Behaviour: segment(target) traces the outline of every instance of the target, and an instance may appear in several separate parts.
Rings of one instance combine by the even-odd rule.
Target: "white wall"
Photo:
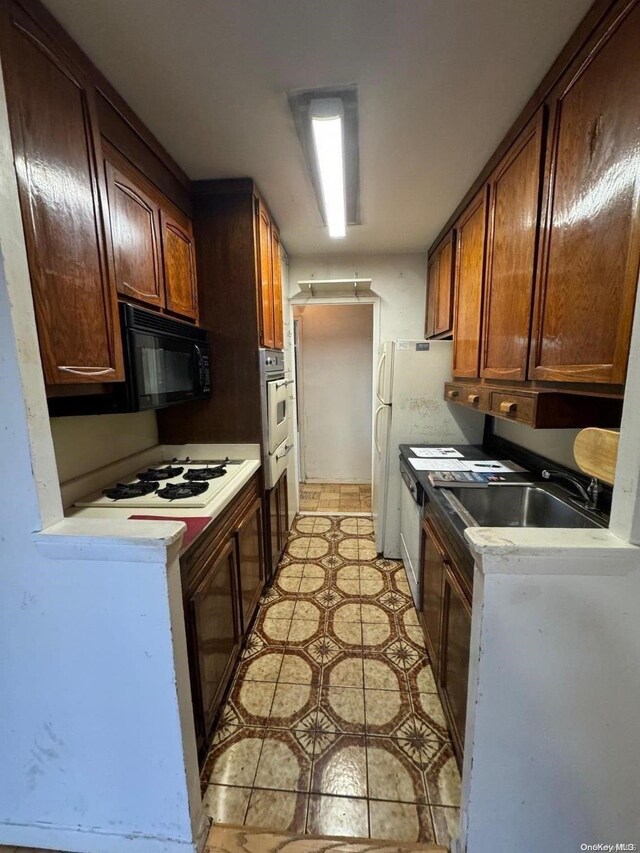
[[[289,292],[292,297],[300,292],[297,282],[301,280],[343,278],[353,276],[372,279],[372,292],[380,297],[380,341],[400,338],[421,340],[424,336],[427,254],[350,255],[328,255],[297,257],[291,259],[289,274]]]
[[[155,411],[128,414],[54,418],[50,422],[59,479],[61,483],[158,444],[157,420]]]
[[[573,469],[578,471],[573,452],[573,444],[580,429],[534,429],[525,425],[507,421],[499,418],[494,418],[494,434],[504,438],[545,457]]]
[[[302,475],[309,481],[360,483],[370,482],[371,475],[373,335],[373,304],[308,305],[294,308],[294,314],[301,322],[300,347],[300,381],[303,387],[298,389],[298,402],[303,420]]]

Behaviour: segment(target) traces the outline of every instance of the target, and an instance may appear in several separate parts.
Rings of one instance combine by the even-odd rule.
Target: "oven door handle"
[[[291,445],[285,445],[285,449],[283,453],[279,455],[279,454],[276,453],[276,461],[280,461],[278,460],[285,458],[293,448],[293,444]]]
[[[293,384],[294,380],[293,379],[289,379],[287,380],[279,381],[275,383],[275,387],[278,389],[283,387],[287,387],[288,385]]]

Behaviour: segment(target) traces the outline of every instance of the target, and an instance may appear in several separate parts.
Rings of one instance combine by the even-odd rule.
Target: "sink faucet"
[[[554,479],[564,479],[572,483],[584,500],[584,506],[592,511],[597,509],[598,496],[601,490],[600,484],[596,478],[591,478],[589,485],[586,490],[578,479],[568,474],[561,471],[544,469],[542,472],[542,477],[547,480]]]

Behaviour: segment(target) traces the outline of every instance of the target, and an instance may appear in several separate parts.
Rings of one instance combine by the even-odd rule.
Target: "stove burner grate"
[[[193,469],[188,469],[184,475],[184,479],[188,481],[206,481],[224,476],[227,472],[225,464],[224,464],[213,467],[209,467]]]
[[[210,485],[206,482],[186,482],[170,483],[157,491],[157,496],[170,501],[178,499],[183,499],[199,495],[206,491]]]
[[[136,483],[126,484],[118,483],[113,487],[103,491],[103,495],[115,501],[145,496],[154,492],[159,488],[159,481],[145,481]]]
[[[139,473],[137,476],[140,481],[158,481],[165,480],[179,476],[183,472],[184,468],[182,467],[178,467],[166,466],[166,467],[154,469],[152,467],[145,472]]]

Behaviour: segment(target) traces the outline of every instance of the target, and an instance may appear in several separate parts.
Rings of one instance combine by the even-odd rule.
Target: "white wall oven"
[[[290,387],[294,381],[290,379],[285,379],[284,362],[284,353],[278,350],[260,349],[260,368],[262,395],[263,440],[266,489],[270,489],[274,487],[288,463],[288,457],[293,447],[293,441],[289,437],[289,423]]]

